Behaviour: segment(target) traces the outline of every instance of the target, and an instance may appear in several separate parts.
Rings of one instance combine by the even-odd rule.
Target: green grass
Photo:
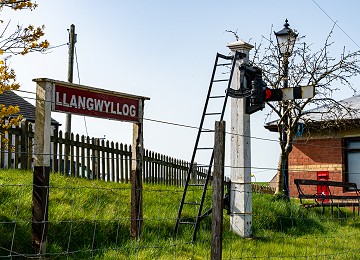
[[[177,238],[174,237],[173,231],[179,203],[183,188],[160,185],[144,185],[143,200],[144,223],[142,237],[138,240],[131,240],[129,235],[130,223],[130,184],[110,183],[65,177],[58,174],[51,174],[50,179],[49,216],[49,226],[47,251],[49,259],[143,259],[209,259],[211,248],[211,217],[203,220],[195,244],[188,243],[191,238],[191,229],[182,227]],[[352,217],[352,212],[343,210],[345,216],[336,211],[332,214],[327,209],[323,216],[320,209],[307,210],[300,207],[298,201],[293,200],[289,203],[274,196],[254,193],[253,198],[253,239],[243,239],[229,231],[230,217],[224,213],[223,259],[290,259],[294,258],[305,259],[358,259],[359,251],[359,217]],[[0,258],[10,255],[9,249],[16,253],[31,255],[31,218],[32,172],[9,170],[0,170]],[[196,197],[198,190],[188,193]],[[190,217],[194,213],[185,210]],[[211,191],[207,197],[211,198]],[[211,204],[208,198],[207,204]]]

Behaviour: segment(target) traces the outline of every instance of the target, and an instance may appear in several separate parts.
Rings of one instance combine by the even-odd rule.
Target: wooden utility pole
[[[73,74],[74,54],[74,50],[76,41],[75,26],[73,23],[70,27],[69,37],[69,41],[68,64],[68,82],[72,83],[73,81]],[[71,114],[69,113],[67,113],[66,118],[66,132],[70,134],[71,132]]]
[[[222,244],[223,222],[224,195],[224,169],[225,147],[225,121],[216,121],[215,124],[214,156],[213,184],[213,193],[212,197],[213,201],[212,220],[212,236],[211,259],[214,260],[222,260]]]
[[[74,54],[74,50],[76,41],[75,26],[73,23],[70,27],[69,36],[69,50],[68,55],[69,53],[68,60],[68,82],[72,83],[73,81],[73,72]],[[65,157],[64,164],[65,176],[69,171],[71,175],[69,164],[68,161],[70,154],[70,146],[69,144],[65,144]],[[71,113],[67,113],[66,116],[66,131],[68,138],[67,142],[69,142],[71,132]]]

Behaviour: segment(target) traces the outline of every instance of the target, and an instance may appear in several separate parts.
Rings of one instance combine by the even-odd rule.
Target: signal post
[[[235,233],[242,237],[251,237],[252,217],[252,197],[251,176],[250,121],[250,114],[246,114],[246,98],[231,98],[231,125],[230,164],[231,168],[230,175],[231,186],[230,193],[230,229]],[[253,46],[242,41],[237,41],[226,46],[234,53],[237,51],[246,54],[246,57],[237,61],[237,65],[235,69],[231,83],[231,88],[237,90],[241,88],[240,75],[241,72],[239,68],[241,64],[248,62],[249,53]]]
[[[239,61],[235,69],[228,94],[231,98],[231,141],[230,164],[231,168],[230,177],[231,186],[230,193],[230,230],[244,238],[251,237],[252,221],[252,197],[251,174],[251,149],[250,126],[250,114],[254,113],[264,108],[266,102],[288,100],[313,98],[315,86],[300,86],[289,88],[288,87],[279,89],[267,88],[266,84],[262,79],[262,72],[260,68],[248,64],[249,51],[254,47],[242,41],[238,41],[228,45],[232,52],[242,52],[247,56]]]

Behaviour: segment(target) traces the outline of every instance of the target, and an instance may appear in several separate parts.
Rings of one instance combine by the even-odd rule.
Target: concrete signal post
[[[250,120],[250,115],[246,113],[246,98],[231,98],[231,139],[230,164],[231,168],[230,177],[231,184],[230,197],[230,229],[235,233],[242,237],[247,238],[252,236],[252,196],[251,175]],[[240,40],[229,44],[226,46],[234,53],[237,51],[246,54],[246,57],[237,61],[237,65],[234,72],[231,84],[231,89],[238,90],[240,87],[240,70],[239,68],[242,63],[248,63],[249,59],[249,53],[253,46]]]

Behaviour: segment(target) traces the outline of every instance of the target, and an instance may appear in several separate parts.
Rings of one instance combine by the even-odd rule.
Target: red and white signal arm
[[[53,85],[52,92],[52,103],[51,110],[57,112],[62,112],[86,116],[133,122],[137,122],[142,115],[139,115],[139,101],[146,100],[150,98],[133,95],[96,88],[65,82],[51,80]]]

